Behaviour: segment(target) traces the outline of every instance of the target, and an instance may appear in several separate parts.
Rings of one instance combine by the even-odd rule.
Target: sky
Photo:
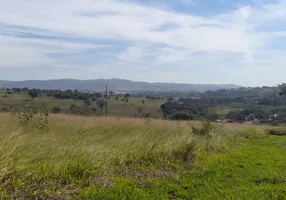
[[[77,79],[119,78],[137,81],[207,84],[236,84],[244,86],[272,86],[286,82],[286,0],[79,0],[0,0],[0,80],[24,80],[35,79],[39,80],[68,78]]]

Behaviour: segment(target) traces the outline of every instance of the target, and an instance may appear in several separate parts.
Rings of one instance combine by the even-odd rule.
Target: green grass
[[[0,115],[0,199],[286,199],[286,156],[286,136],[270,136],[265,133],[264,127],[248,125],[218,125],[211,133],[211,139],[209,151],[205,149],[206,145],[204,137],[192,135],[190,126],[185,122],[173,122],[161,120],[148,120],[132,118],[113,118],[83,117],[63,115],[52,116],[49,124],[50,130],[46,131],[35,129],[28,125],[23,127],[17,124],[17,120],[7,115]],[[200,125],[194,122],[195,126]]]

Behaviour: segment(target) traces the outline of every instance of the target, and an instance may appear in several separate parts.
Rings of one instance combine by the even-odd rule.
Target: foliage
[[[195,135],[201,136],[203,137],[207,136],[207,137],[209,136],[211,132],[215,127],[210,121],[202,121],[201,124],[202,122],[202,126],[200,127],[196,127],[190,124],[192,131]]]
[[[103,99],[99,99],[96,103],[99,108],[100,106],[101,110],[103,110],[103,109],[106,104],[106,103]]]
[[[36,109],[31,107],[31,106],[27,106],[29,107],[25,107],[23,110],[19,111],[15,111],[15,109],[12,113],[12,115],[17,116],[18,120],[18,123],[25,128],[29,128],[36,129],[45,130],[45,131],[49,130],[49,114],[47,110],[42,106],[43,107]]]
[[[124,94],[124,98],[127,99],[130,97],[130,94],[126,93],[128,94]]]
[[[172,152],[176,160],[177,159],[178,159],[184,162],[195,162],[197,160],[198,154],[198,145],[195,140],[191,142],[186,144],[181,147],[182,148],[177,149]]]
[[[143,107],[140,107],[140,106],[136,108],[136,110],[139,116],[140,115],[141,115],[143,111]]]
[[[35,90],[29,90],[28,93],[32,99],[33,99],[39,96],[39,93]]]
[[[207,106],[203,104],[197,103],[192,104],[194,103],[191,101],[187,101],[186,99],[181,102],[182,103],[174,102],[168,102],[164,104],[161,105],[161,110],[163,113],[164,117],[171,119],[180,120],[194,119],[198,119],[203,117],[207,115]]]
[[[57,107],[52,108],[52,113],[61,113],[62,109],[60,107],[56,106]]]
[[[89,106],[79,106],[71,105],[68,111],[66,112],[69,114],[77,115],[90,116],[96,115],[96,108],[93,108]]]
[[[268,129],[267,131],[269,135],[284,136],[286,136],[286,129]]]
[[[211,121],[215,121],[219,119],[219,115],[217,113],[213,112],[209,112],[206,117],[206,119],[210,120]]]
[[[209,152],[210,147],[210,143],[212,136],[211,132],[215,129],[215,125],[214,125],[209,121],[202,121],[201,127],[196,127],[190,124],[192,131],[193,134],[203,138],[204,140],[205,138],[206,144],[206,148]]]
[[[92,101],[90,99],[86,99],[85,101],[84,99],[84,103],[87,107],[88,106],[92,105]]]
[[[181,112],[175,112],[177,113],[170,114],[168,117],[168,119],[173,120],[193,120],[194,118],[194,117],[191,113]]]
[[[216,136],[222,136],[222,129],[213,129],[211,143],[215,142],[219,146],[228,144],[228,148],[223,151],[206,153],[200,150],[203,146],[199,138],[189,134],[187,123],[181,121],[179,129],[177,122],[161,120],[149,120],[148,126],[144,125],[146,120],[125,118],[96,118],[73,116],[63,116],[53,115],[49,124],[50,130],[41,136],[42,130],[30,130],[15,126],[15,122],[6,116],[0,116],[0,156],[1,160],[0,179],[0,199],[7,199],[139,199],[259,199],[286,199],[285,144],[286,140],[285,136],[257,138],[253,140],[245,139],[240,132],[244,130],[244,125],[224,125],[226,133],[218,143]],[[263,129],[263,126],[255,126],[255,129]],[[243,137],[243,147],[240,138]]]

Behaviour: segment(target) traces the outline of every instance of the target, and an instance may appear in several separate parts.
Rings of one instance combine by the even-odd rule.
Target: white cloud
[[[129,78],[141,76],[141,80],[147,79],[141,74],[136,74],[136,69],[142,69],[151,70],[156,74],[158,70],[166,74],[165,81],[173,80],[176,76],[168,76],[164,69],[172,65],[179,71],[175,73],[184,74],[178,81],[193,82],[185,76],[185,72],[191,73],[196,67],[205,69],[216,70],[218,76],[222,79],[220,68],[226,68],[237,73],[229,76],[236,76],[243,75],[242,71],[252,67],[251,73],[263,66],[270,69],[283,70],[278,63],[284,60],[283,55],[275,56],[275,60],[267,55],[261,60],[261,55],[267,52],[270,56],[273,49],[268,46],[275,39],[286,36],[286,31],[279,31],[263,30],[259,28],[275,21],[282,21],[286,19],[286,4],[282,2],[275,4],[265,4],[258,6],[244,5],[233,11],[224,12],[216,16],[207,17],[188,14],[183,14],[178,11],[165,10],[128,1],[112,0],[60,0],[36,0],[25,1],[21,0],[0,0],[0,53],[1,57],[0,68],[35,66],[63,65],[63,61],[59,62],[59,58],[50,57],[49,54],[68,53],[75,53],[84,54],[85,51],[99,49],[106,53],[106,65],[100,64],[94,59],[93,68],[103,68],[95,71],[103,76],[116,68],[109,69],[108,65],[117,66],[121,68],[128,68]],[[85,63],[75,62],[75,58],[71,59],[64,59],[65,64],[75,66],[72,71],[81,70]],[[195,79],[196,82],[217,82],[217,78],[210,77],[203,80]],[[59,37],[79,38],[78,42],[67,39],[63,40]],[[149,80],[155,80],[156,76],[150,73]],[[253,84],[250,76],[246,81],[246,84]],[[235,78],[226,80],[234,80],[236,84],[242,82]],[[115,46],[120,49],[104,48],[107,46]],[[235,70],[229,65],[235,65],[240,71]],[[73,71],[71,75],[77,78],[77,73]],[[37,34],[45,37],[32,38]],[[265,78],[256,81],[259,85]],[[232,59],[233,54],[241,55]],[[21,35],[20,39],[11,35]],[[22,36],[31,35],[28,39]],[[197,52],[205,55],[197,56]],[[114,72],[115,77],[120,74]],[[82,43],[81,39],[88,40]],[[266,73],[261,77],[267,77]]]

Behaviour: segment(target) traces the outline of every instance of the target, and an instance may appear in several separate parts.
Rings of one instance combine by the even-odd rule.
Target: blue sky
[[[217,84],[224,83],[230,83],[249,86],[276,85],[286,81],[286,0],[163,0],[36,0],[0,0],[0,80],[54,79],[63,78],[88,79],[101,78],[122,78],[141,81],[156,82],[211,83]]]

